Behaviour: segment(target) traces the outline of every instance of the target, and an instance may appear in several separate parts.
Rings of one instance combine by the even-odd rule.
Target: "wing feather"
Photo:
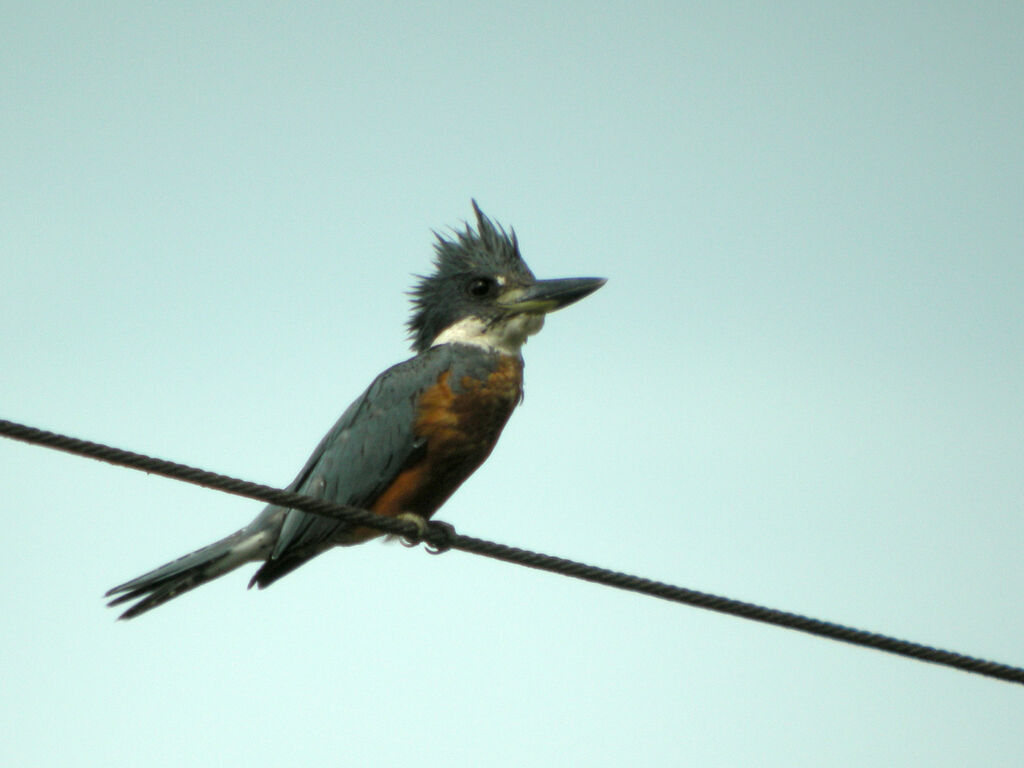
[[[295,480],[287,487],[291,490],[340,503],[367,508],[385,491],[402,470],[420,458],[426,445],[414,434],[417,404],[421,395],[451,366],[451,347],[443,344],[383,372],[343,414],[321,442]],[[352,528],[347,523],[289,508],[285,515],[277,543],[270,557],[253,578],[253,583],[263,587],[292,570],[328,547],[344,542],[345,534]],[[260,517],[265,519],[281,512],[279,507],[268,507]]]

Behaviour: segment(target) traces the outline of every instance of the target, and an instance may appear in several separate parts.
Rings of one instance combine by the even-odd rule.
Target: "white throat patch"
[[[436,346],[448,343],[459,343],[475,346],[509,355],[517,355],[528,336],[537,333],[544,325],[544,316],[540,314],[517,314],[489,325],[481,318],[473,316],[462,319],[442,331],[434,340],[431,346]]]

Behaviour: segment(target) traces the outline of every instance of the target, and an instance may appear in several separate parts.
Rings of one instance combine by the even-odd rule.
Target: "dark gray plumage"
[[[478,301],[472,292],[485,285],[494,286],[499,277],[505,280],[507,286],[528,286],[537,280],[523,259],[514,230],[507,232],[488,218],[473,200],[472,204],[477,220],[476,231],[468,225],[461,231],[455,231],[450,238],[436,233],[434,273],[428,276],[421,276],[412,291],[413,314],[408,324],[415,352],[425,351],[440,333],[470,311],[481,317],[494,319],[504,312],[497,304]]]
[[[543,315],[579,300],[605,283],[595,278],[537,281],[521,257],[516,237],[490,221],[473,201],[477,224],[435,244],[435,273],[421,278],[413,291],[413,315],[409,325],[416,356],[381,373],[328,432],[288,490],[389,515],[409,513],[427,519],[489,455],[514,407],[521,400],[522,370],[521,345],[543,325]],[[249,584],[264,587],[331,547],[359,543],[379,534],[336,520],[270,505],[245,527],[223,539],[109,590],[110,606],[136,601],[121,617],[132,618],[248,562],[263,562]]]

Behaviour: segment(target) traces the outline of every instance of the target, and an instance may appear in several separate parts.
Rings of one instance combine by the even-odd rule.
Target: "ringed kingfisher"
[[[476,227],[437,236],[433,274],[421,277],[411,293],[413,312],[408,324],[415,356],[384,371],[342,415],[286,490],[424,523],[487,458],[523,392],[522,345],[543,326],[545,315],[586,297],[606,283],[601,277],[537,280],[521,256],[516,234],[489,220],[473,200]],[[119,618],[132,618],[249,562],[263,562],[248,585],[263,588],[330,548],[358,544],[382,535],[380,531],[297,510],[269,504],[251,523],[233,534],[109,590],[110,606],[134,602]]]

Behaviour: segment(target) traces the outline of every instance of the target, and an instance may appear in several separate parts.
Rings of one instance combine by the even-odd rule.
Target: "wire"
[[[432,520],[424,528],[409,519],[384,517],[366,510],[327,501],[88,441],[78,439],[0,419],[0,434],[13,439],[107,462],[229,493],[367,526],[414,541],[426,542],[429,551],[436,553],[456,549],[508,562],[751,620],[953,668],[1009,682],[1024,684],[1024,669],[787,612],[681,587],[583,563],[456,533],[452,525]]]

